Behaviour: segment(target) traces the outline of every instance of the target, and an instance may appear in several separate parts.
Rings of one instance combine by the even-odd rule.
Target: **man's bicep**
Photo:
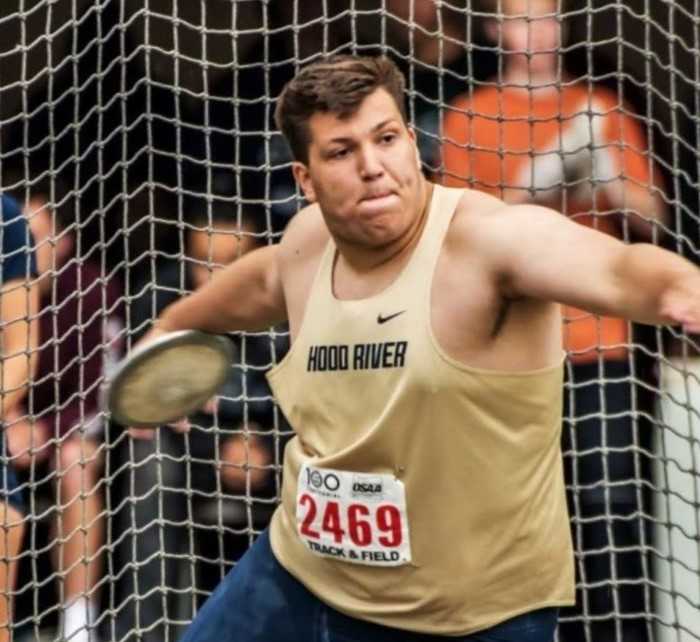
[[[620,293],[616,267],[626,246],[615,238],[574,222],[552,210],[535,206],[511,207],[506,219],[499,222],[503,239],[498,253],[506,296],[530,298],[567,304],[601,314],[608,314],[614,309]]]

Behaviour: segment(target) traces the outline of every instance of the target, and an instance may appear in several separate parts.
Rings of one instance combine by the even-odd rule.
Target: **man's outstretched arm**
[[[603,315],[624,318],[647,324],[681,324],[688,333],[700,331],[700,270],[678,255],[649,244],[625,244],[607,235],[570,221],[556,212],[541,207],[524,205],[505,208],[493,214],[493,224],[486,224],[486,241],[501,277],[505,297],[526,297],[560,302]]]

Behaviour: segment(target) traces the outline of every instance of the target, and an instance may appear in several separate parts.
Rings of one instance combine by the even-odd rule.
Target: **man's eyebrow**
[[[394,118],[390,118],[381,122],[373,127],[371,131],[375,132],[380,130],[397,119]]]
[[[396,120],[395,118],[390,118],[383,121],[372,127],[371,133],[375,133]],[[352,142],[353,139],[350,137],[337,137],[329,140],[327,144],[342,143],[347,143]]]

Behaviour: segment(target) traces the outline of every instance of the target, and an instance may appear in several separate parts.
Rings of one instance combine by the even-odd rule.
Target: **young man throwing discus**
[[[189,328],[213,332],[262,329],[287,320],[293,344],[285,359],[267,375],[277,400],[297,434],[285,449],[282,500],[270,526],[211,596],[182,640],[188,642],[428,641],[439,640],[542,642],[553,639],[558,607],[574,601],[574,570],[560,455],[563,360],[560,303],[650,324],[681,323],[690,331],[700,330],[700,272],[681,258],[650,245],[627,245],[536,205],[508,206],[493,196],[465,189],[450,189],[428,183],[421,173],[414,134],[405,121],[403,77],[387,59],[337,57],[305,67],[286,87],[277,106],[277,121],[294,154],[293,173],[310,204],[292,220],[280,244],[253,251],[216,275],[209,285],[164,310],[152,335]]]

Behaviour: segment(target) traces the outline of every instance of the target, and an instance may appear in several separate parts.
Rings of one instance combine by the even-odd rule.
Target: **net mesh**
[[[3,220],[3,411],[5,426],[2,479],[7,486],[11,463],[26,498],[23,517],[12,513],[12,496],[5,502],[2,545],[18,576],[1,591],[14,599],[13,635],[16,640],[54,639],[61,631],[78,641],[87,628],[104,640],[175,640],[211,590],[264,528],[280,495],[282,451],[291,431],[273,402],[262,375],[288,348],[285,328],[232,336],[240,353],[215,411],[193,416],[191,432],[159,431],[139,440],[104,416],[99,391],[111,368],[166,305],[206,281],[218,267],[261,245],[274,243],[303,202],[291,178],[289,154],[271,119],[277,94],[297,68],[322,53],[384,53],[406,72],[408,113],[417,133],[425,173],[436,180],[483,189],[513,202],[539,201],[629,241],[650,240],[696,260],[698,252],[698,120],[700,69],[700,4],[697,0],[555,3],[563,40],[556,43],[554,77],[542,86],[539,68],[546,56],[523,55],[525,72],[514,70],[508,2],[416,0],[348,0],[309,2],[274,0],[14,0],[0,5],[0,178],[3,192],[22,204],[35,237],[41,302],[33,316],[41,334],[36,347],[28,348],[24,322],[34,291],[10,277],[9,224]],[[558,640],[700,641],[700,452],[696,410],[700,388],[696,340],[673,330],[631,326],[569,309],[565,329],[568,352],[562,445],[577,569],[577,608],[561,610]],[[17,401],[11,371],[29,371],[30,356],[39,362],[24,399]],[[522,50],[537,48],[534,27]],[[25,339],[12,344],[12,327]]]

